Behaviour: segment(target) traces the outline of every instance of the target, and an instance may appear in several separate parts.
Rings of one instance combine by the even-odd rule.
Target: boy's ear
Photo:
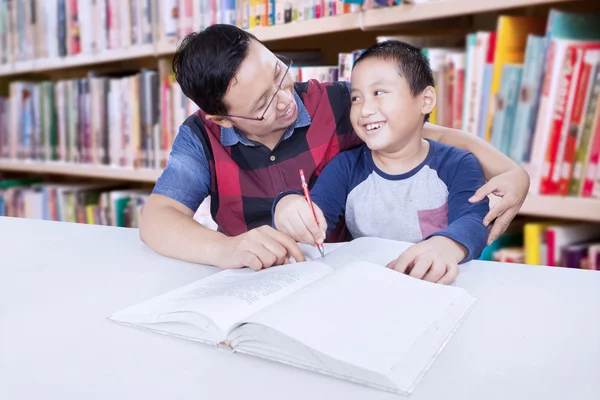
[[[204,117],[208,120],[216,124],[225,128],[229,128],[233,127],[233,124],[228,120],[221,116],[215,115],[210,115],[208,114]]]
[[[428,114],[432,112],[436,105],[437,100],[435,90],[432,86],[427,86],[423,92],[423,102],[421,108],[421,113],[424,115]]]

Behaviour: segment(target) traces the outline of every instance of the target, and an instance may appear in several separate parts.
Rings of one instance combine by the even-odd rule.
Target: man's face
[[[251,138],[260,138],[278,132],[282,132],[294,123],[297,118],[297,105],[294,99],[294,82],[289,70],[286,74],[288,66],[265,47],[253,39],[249,47],[248,55],[241,65],[238,72],[231,82],[224,99],[228,109],[228,120]],[[260,121],[247,119],[238,117],[259,118],[264,115],[264,120]]]

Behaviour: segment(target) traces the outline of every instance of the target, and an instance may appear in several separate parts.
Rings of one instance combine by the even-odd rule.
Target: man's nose
[[[279,90],[277,94],[276,93],[277,101],[277,110],[280,111],[284,111],[290,104],[290,103],[293,99],[291,95],[285,90]]]

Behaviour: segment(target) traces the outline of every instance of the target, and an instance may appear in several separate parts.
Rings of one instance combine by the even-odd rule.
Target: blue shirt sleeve
[[[346,201],[348,195],[353,167],[356,161],[356,151],[347,151],[339,154],[332,159],[324,168],[310,192],[312,202],[321,209],[327,222],[327,229],[326,236],[329,236],[338,223],[340,219],[345,213]],[[272,211],[273,216],[278,201],[285,196],[289,194],[305,195],[299,191],[286,191],[279,194],[274,201]],[[276,230],[276,227],[273,220],[272,225]]]
[[[173,143],[172,148],[166,166],[161,175],[157,180],[152,193],[167,196],[181,203],[195,212],[209,193],[211,177],[209,167],[203,147],[200,141],[187,125],[181,125]]]
[[[340,220],[344,216],[346,207],[346,202],[350,189],[354,167],[356,164],[356,158],[360,153],[355,150],[343,152],[335,156],[324,168],[311,190],[311,199],[322,211],[327,222],[327,236],[329,236]]]
[[[438,235],[447,237],[457,242],[466,248],[468,252],[467,256],[461,263],[467,262],[480,256],[487,243],[488,230],[483,224],[483,219],[489,210],[489,201],[487,197],[480,202],[472,204],[468,200],[485,182],[485,177],[481,166],[473,154],[467,152],[457,163],[455,168],[447,163],[444,167],[455,172],[449,174],[447,185],[448,189],[448,227],[427,237]]]

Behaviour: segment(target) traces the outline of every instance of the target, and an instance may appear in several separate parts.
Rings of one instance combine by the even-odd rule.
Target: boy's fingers
[[[305,221],[303,217],[299,212],[293,218],[293,223],[297,237],[298,241],[302,243],[310,244],[311,245],[315,245],[316,243],[315,239],[310,229]],[[312,223],[316,226],[315,222]]]
[[[407,270],[410,264],[414,261],[414,257],[413,253],[410,248],[409,248],[397,258],[394,267],[395,270],[401,273],[406,273]]]
[[[429,270],[432,265],[433,261],[431,257],[425,256],[426,257],[421,257],[416,260],[415,264],[410,273],[409,276],[419,279],[423,278]]]
[[[444,275],[437,283],[447,285],[451,284],[455,280],[459,273],[459,269],[457,264],[453,263],[447,266],[446,272]]]
[[[300,217],[306,231],[311,237],[311,242],[309,243],[315,244],[324,240],[323,236],[322,231],[317,222],[308,203],[305,204],[307,205],[298,210],[298,214]],[[315,213],[318,217],[317,211],[317,207],[315,207]]]
[[[423,278],[423,280],[435,283],[443,277],[446,272],[446,267],[445,263],[437,259],[434,259],[432,266]]]
[[[322,234],[322,239],[325,240],[327,229],[327,222],[324,215],[322,211],[318,206],[314,205],[315,211],[319,225],[319,229],[321,230]]]

